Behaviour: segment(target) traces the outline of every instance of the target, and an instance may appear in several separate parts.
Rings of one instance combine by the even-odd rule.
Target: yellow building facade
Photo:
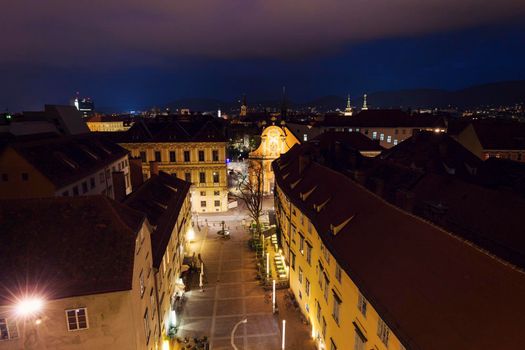
[[[191,196],[193,211],[198,212],[226,212],[228,207],[228,198],[226,152],[226,142],[144,142],[140,143],[118,143],[123,147],[131,152],[131,157],[137,157],[141,158],[144,179],[150,178],[152,167],[159,171],[163,171],[169,174],[174,174],[179,178],[192,183]]]
[[[277,220],[282,234],[282,241],[283,251],[289,264],[289,277],[290,287],[293,292],[303,314],[309,322],[311,327],[311,335],[316,341],[318,349],[337,350],[346,350],[353,349],[358,350],[373,349],[384,350],[388,349],[401,350],[405,349],[396,336],[383,321],[372,305],[367,300],[356,285],[342,268],[338,264],[335,258],[323,244],[321,239],[310,219],[301,212],[299,208],[293,205],[277,184],[275,196]]]

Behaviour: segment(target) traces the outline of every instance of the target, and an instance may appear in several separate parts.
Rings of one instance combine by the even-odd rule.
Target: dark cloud
[[[350,42],[366,41],[372,39],[419,35],[501,21],[525,14],[525,2],[521,0],[487,1],[483,0],[226,0],[18,0],[3,3],[0,13],[0,38],[3,53],[0,57],[0,62],[20,62],[62,65],[76,65],[169,64],[174,57],[195,56],[218,58],[271,58],[324,53],[335,50]]]

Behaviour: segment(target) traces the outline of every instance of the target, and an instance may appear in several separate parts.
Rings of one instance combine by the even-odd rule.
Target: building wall
[[[88,122],[86,123],[91,132],[107,132],[124,131],[128,130],[131,126],[124,126],[124,122],[122,121],[113,121],[111,122]]]
[[[0,155],[0,198],[17,198],[40,197],[48,197],[53,196],[55,189],[53,184],[22,157],[11,148],[7,146]],[[28,177],[23,177],[25,173]]]
[[[96,172],[68,185],[58,189],[55,192],[55,196],[76,196],[75,187],[79,195],[91,195],[102,194],[114,199],[114,186],[111,174],[114,172],[123,171],[125,179],[126,194],[130,194],[132,192],[132,188],[130,176],[130,171],[128,155],[126,155]]]
[[[316,339],[316,343],[319,349],[331,349],[332,343],[340,350],[354,349],[403,350],[404,348],[393,332],[388,329],[388,339],[385,345],[378,335],[381,320],[378,313],[370,303],[366,301],[366,312],[362,313],[358,307],[360,294],[367,298],[354,281],[339,267],[335,258],[324,246],[310,219],[291,203],[277,184],[276,188],[275,203],[278,224],[281,230],[283,250],[290,266],[290,287],[293,292],[302,312],[309,321],[312,328],[312,337]],[[336,300],[335,293],[341,299],[338,321],[333,316],[334,304]],[[358,339],[362,339],[359,332],[367,339],[363,348],[355,347]],[[336,272],[339,268],[340,274],[339,280]],[[301,236],[304,240],[301,251]],[[306,258],[311,253],[310,263]],[[307,280],[309,284],[309,291],[307,291]],[[365,276],[370,279],[374,276]]]
[[[179,213],[176,224],[173,228],[167,248],[162,259],[161,265],[155,275],[158,291],[158,299],[160,322],[160,330],[161,338],[166,337],[171,327],[175,327],[179,325],[180,321],[180,316],[174,308],[172,308],[173,300],[184,291],[184,286],[181,277],[181,271],[184,255],[191,255],[187,248],[187,236],[190,230],[192,230],[191,224],[192,220],[191,213],[191,201],[188,193]]]
[[[157,162],[159,171],[163,171],[170,174],[175,174],[179,178],[187,180],[186,174],[189,174],[189,181],[193,184],[191,191],[193,210],[197,212],[223,212],[227,211],[228,198],[226,152],[226,142],[200,142],[190,143],[184,142],[172,143],[167,142],[163,143],[125,143],[119,144],[130,151],[132,157],[142,157],[144,179],[150,178],[150,162]],[[184,160],[184,151],[189,151],[190,157],[189,161]],[[218,159],[214,162],[212,155],[214,150],[218,151]],[[199,161],[199,151],[204,151],[204,161]],[[205,174],[204,182],[200,183],[200,172]],[[174,152],[175,162],[170,159],[170,152]],[[214,173],[218,176],[218,182],[214,182]],[[160,158],[155,156],[160,154]]]

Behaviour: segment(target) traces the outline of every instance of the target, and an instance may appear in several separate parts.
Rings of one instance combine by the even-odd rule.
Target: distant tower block
[[[247,107],[246,96],[244,93],[241,106],[240,111],[240,115],[241,117],[245,117],[247,114]]]
[[[344,116],[351,116],[353,115],[353,111],[351,105],[350,95],[348,95],[347,100],[347,105],[344,111]]]
[[[363,105],[362,110],[368,110],[367,101],[367,94],[364,94],[363,101]]]

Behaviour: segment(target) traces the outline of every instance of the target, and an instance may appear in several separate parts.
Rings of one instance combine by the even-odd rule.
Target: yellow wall
[[[347,350],[354,349],[357,325],[367,339],[364,349],[393,350],[404,349],[395,335],[390,330],[387,346],[377,336],[379,316],[371,304],[367,304],[366,317],[358,309],[359,288],[342,269],[341,280],[337,281],[336,274],[337,261],[323,245],[319,236],[308,217],[302,214],[300,210],[291,204],[278,186],[276,186],[276,211],[278,223],[282,233],[283,250],[290,265],[290,286],[300,306],[302,312],[310,322],[312,329],[312,336],[317,339],[318,348],[331,349],[331,340],[341,350]],[[335,290],[342,301],[339,313],[339,323],[336,322],[332,314],[335,299],[332,290]],[[307,262],[307,242],[312,246],[311,263]],[[326,286],[323,272],[319,269],[321,263],[330,283]],[[300,251],[300,240],[301,234],[305,240],[303,252]],[[306,290],[306,280],[310,281],[310,291],[308,296]],[[317,317],[317,301],[321,309],[319,321]],[[323,335],[323,317],[326,322],[326,331]],[[292,265],[292,254],[295,254],[295,269]],[[299,273],[302,269],[302,282],[299,281]],[[319,275],[321,275],[323,284],[319,284]],[[324,292],[328,287],[327,301]]]
[[[49,197],[54,196],[55,190],[55,186],[14,150],[10,147],[6,147],[0,155],[0,198],[17,198],[40,197]],[[28,173],[28,181],[22,180],[22,173]],[[3,181],[2,174],[7,174],[9,181]]]
[[[140,152],[146,152],[146,161],[142,165],[145,178],[150,177],[150,166],[149,162],[155,160],[155,151],[161,152],[161,162],[158,163],[159,167],[159,171],[163,171],[170,174],[174,174],[181,179],[185,179],[185,173],[191,173],[192,190],[192,200],[193,210],[199,212],[222,212],[227,211],[228,199],[226,152],[226,142],[167,143],[165,143],[124,143],[119,144],[130,151],[132,157],[140,157]],[[198,156],[199,150],[203,150],[205,154],[204,162],[200,162]],[[217,149],[219,157],[217,161],[212,161],[212,151]],[[184,151],[190,151],[190,162],[184,162]],[[174,151],[176,156],[176,162],[170,162],[170,151]],[[199,175],[200,171],[205,173],[205,183],[200,183]],[[219,177],[219,183],[213,183],[213,173],[218,173]],[[215,201],[219,201],[220,206],[215,206]],[[205,206],[201,206],[201,202],[206,202]],[[200,194],[204,191],[204,195]]]

